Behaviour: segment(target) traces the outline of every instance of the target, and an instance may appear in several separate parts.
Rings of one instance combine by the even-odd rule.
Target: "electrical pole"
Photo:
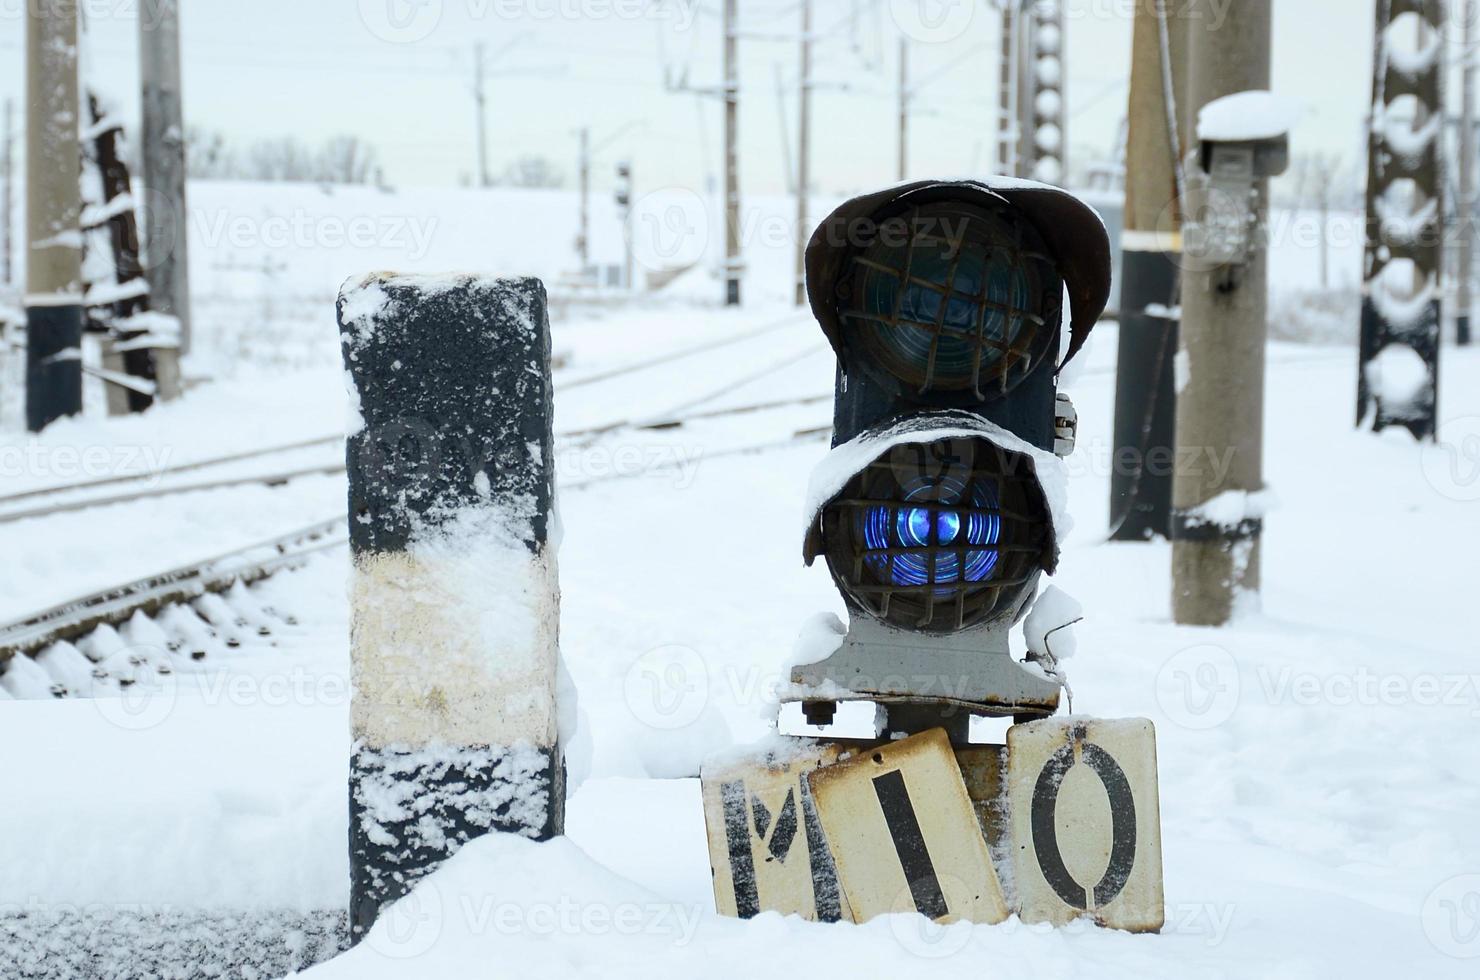
[[[1183,269],[1181,346],[1185,352],[1186,380],[1177,400],[1176,431],[1178,461],[1213,452],[1226,462],[1226,474],[1211,465],[1176,465],[1173,490],[1172,609],[1177,624],[1215,626],[1230,620],[1238,595],[1259,590],[1261,519],[1256,507],[1230,505],[1210,514],[1204,506],[1224,494],[1247,495],[1263,490],[1262,468],[1266,339],[1268,179],[1258,161],[1258,151],[1245,143],[1225,160],[1190,167],[1189,184],[1198,200],[1218,194],[1228,171],[1242,160],[1247,178],[1233,186],[1232,204],[1197,208],[1196,222],[1206,221],[1205,210],[1244,216],[1237,208],[1247,207],[1248,246],[1231,262],[1205,254],[1200,233]],[[1269,90],[1271,75],[1271,0],[1245,0],[1230,7],[1220,26],[1201,25],[1189,32],[1189,120],[1213,100],[1238,93]],[[1200,231],[1189,216],[1185,229]]]
[[[1462,0],[1464,25],[1460,143],[1459,210],[1460,236],[1458,254],[1459,270],[1456,294],[1456,341],[1461,346],[1471,343],[1471,312],[1473,289],[1475,230],[1474,214],[1476,203],[1475,187],[1476,149],[1475,110],[1474,106],[1476,10],[1476,0]]]
[[[485,49],[482,41],[474,45],[474,96],[476,111],[476,130],[478,186],[485,188],[491,186],[487,157],[485,102]]]
[[[998,106],[998,172],[1009,177],[1018,173],[1017,149],[1019,112],[1018,108],[1017,27],[1018,7],[1015,0],[1006,0],[1000,7],[1001,46],[999,51]]]
[[[725,125],[725,234],[726,244],[725,277],[726,287],[725,306],[739,306],[742,265],[739,228],[740,208],[738,178],[738,101],[737,16],[738,0],[724,0],[723,15],[723,46]]]
[[[13,102],[8,97],[4,103],[3,134],[0,146],[0,196],[0,241],[0,284],[9,285],[12,281],[13,248],[12,243],[13,138]]]
[[[636,289],[634,278],[634,252],[631,219],[634,196],[631,161],[618,162],[616,169],[617,178],[616,199],[624,232],[623,236],[624,246],[623,287],[630,292]]]
[[[801,35],[800,60],[797,177],[797,218],[795,260],[795,301],[798,306],[805,305],[806,299],[804,260],[806,243],[809,239],[808,214],[809,150],[812,43],[812,0],[801,0]]]
[[[26,413],[28,430],[38,432],[55,419],[80,413],[82,407],[81,360],[82,307],[80,206],[80,165],[78,113],[77,39],[78,13],[75,0],[26,5],[27,77],[27,248],[25,301],[27,325]]]
[[[1336,174],[1337,165],[1334,158],[1329,161],[1323,159],[1319,165],[1318,174],[1319,180],[1318,185],[1321,245],[1320,258],[1320,285],[1323,292],[1330,289],[1330,241],[1329,228],[1331,184]]]
[[[576,244],[579,258],[579,272],[583,278],[589,266],[589,216],[590,158],[589,127],[582,127],[579,131],[579,173],[580,197],[579,230]]]
[[[1181,207],[1177,173],[1181,136],[1173,104],[1185,104],[1187,25],[1167,16],[1164,0],[1136,3],[1128,116],[1122,274],[1111,481],[1111,539],[1121,541],[1138,541],[1169,534],[1176,390],[1174,373],[1179,330],[1175,310],[1181,250]]]
[[[179,396],[179,355],[189,352],[191,337],[186,191],[186,168],[180,57],[178,0],[145,0],[139,8],[139,26],[142,127],[142,176],[152,204],[145,237],[146,265],[152,311],[174,318],[178,325],[177,347],[157,347],[155,361],[159,397],[166,400]]]
[[[898,92],[898,148],[897,179],[901,181],[906,180],[907,162],[907,133],[909,100],[910,94],[908,88],[908,41],[902,36],[899,41]]]

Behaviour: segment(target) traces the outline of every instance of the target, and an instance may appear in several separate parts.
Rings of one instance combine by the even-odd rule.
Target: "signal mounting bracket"
[[[923,642],[921,636],[894,628],[865,615],[855,614],[839,649],[821,661],[792,667],[790,686],[781,693],[783,702],[801,702],[823,721],[828,720],[827,704],[843,701],[868,701],[882,705],[895,717],[906,715],[906,706],[933,706],[967,716],[1032,718],[1052,715],[1058,707],[1062,684],[1036,664],[1019,662],[1010,657],[1006,625],[994,622],[958,633],[933,635]]]

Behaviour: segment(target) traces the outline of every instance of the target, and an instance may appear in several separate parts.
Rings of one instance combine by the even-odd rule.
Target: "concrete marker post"
[[[558,587],[552,530],[554,483],[550,338],[544,286],[537,278],[431,277],[377,273],[343,286],[337,306],[342,345],[355,411],[347,446],[352,574],[351,611],[353,753],[350,766],[351,931],[361,939],[379,912],[472,838],[496,830],[544,840],[563,830],[564,772],[557,725]]]

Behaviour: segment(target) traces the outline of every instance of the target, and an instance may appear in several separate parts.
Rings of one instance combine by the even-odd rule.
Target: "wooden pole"
[[[96,164],[100,179],[117,295],[101,315],[107,326],[104,366],[139,382],[133,389],[107,379],[109,414],[146,411],[154,402],[153,392],[157,390],[155,350],[151,346],[149,290],[141,264],[137,219],[133,207],[117,207],[117,203],[132,195],[128,169],[118,153],[118,136],[122,128],[121,119],[105,119],[96,97],[89,92],[88,103],[92,125]],[[167,338],[168,353],[173,356],[174,337]]]

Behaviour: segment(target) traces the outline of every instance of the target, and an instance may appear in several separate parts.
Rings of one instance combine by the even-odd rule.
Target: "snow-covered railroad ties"
[[[140,656],[135,644],[86,644],[98,632],[128,625],[135,631],[146,630],[161,640],[167,653],[197,660],[206,658],[208,647],[216,643],[231,647],[241,645],[236,631],[251,624],[259,635],[269,635],[274,621],[294,626],[293,616],[255,605],[245,588],[279,571],[301,566],[311,556],[345,544],[344,519],[335,517],[198,562],[174,568],[68,600],[0,628],[0,682],[11,697],[43,696],[64,697],[90,692],[98,687],[127,687],[139,681],[141,668],[167,675],[171,670],[168,656]],[[95,646],[97,661],[76,646]]]

